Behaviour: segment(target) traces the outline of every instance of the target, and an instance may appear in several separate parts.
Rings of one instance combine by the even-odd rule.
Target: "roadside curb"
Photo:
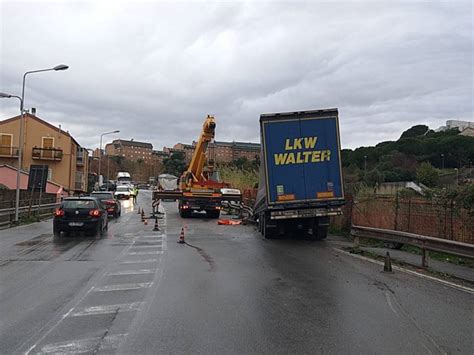
[[[444,280],[443,279],[428,275],[395,265],[391,266],[395,270],[420,277],[436,282],[440,283],[446,286],[453,288],[472,294],[474,294],[474,288],[469,287],[465,286],[452,282]],[[340,249],[336,247],[332,247],[336,252],[344,254],[355,258],[373,263],[382,266],[385,264],[380,261],[376,260],[372,258],[356,254]]]

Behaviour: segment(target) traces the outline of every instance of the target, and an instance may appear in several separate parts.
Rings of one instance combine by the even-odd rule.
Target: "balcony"
[[[61,161],[63,157],[63,151],[62,149],[52,148],[39,148],[35,147],[33,148],[32,149],[32,159],[39,160],[44,160]]]
[[[9,145],[0,145],[0,158],[18,158],[18,147],[14,147]]]
[[[79,156],[79,154],[76,158],[76,165],[79,166],[84,166],[84,157],[83,155]]]

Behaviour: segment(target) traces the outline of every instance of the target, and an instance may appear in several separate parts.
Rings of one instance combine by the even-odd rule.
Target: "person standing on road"
[[[138,189],[135,185],[132,189],[131,194],[132,194],[133,202],[136,203],[136,201],[138,193]]]

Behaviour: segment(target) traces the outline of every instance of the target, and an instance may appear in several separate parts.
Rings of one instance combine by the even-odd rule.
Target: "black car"
[[[113,192],[101,191],[95,191],[91,193],[91,196],[100,200],[102,204],[104,204],[106,208],[109,215],[112,215],[116,218],[120,216],[121,214],[121,206],[120,202],[116,199]]]
[[[63,200],[59,208],[55,212],[53,220],[53,230],[54,238],[58,239],[69,232],[83,232],[95,236],[103,236],[108,227],[107,211],[105,206],[97,199],[92,197],[70,197]]]

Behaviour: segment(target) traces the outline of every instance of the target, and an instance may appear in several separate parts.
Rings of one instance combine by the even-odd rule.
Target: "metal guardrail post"
[[[429,255],[429,251],[425,249],[421,249],[422,251],[422,259],[421,263],[422,267],[428,267],[428,261]]]

